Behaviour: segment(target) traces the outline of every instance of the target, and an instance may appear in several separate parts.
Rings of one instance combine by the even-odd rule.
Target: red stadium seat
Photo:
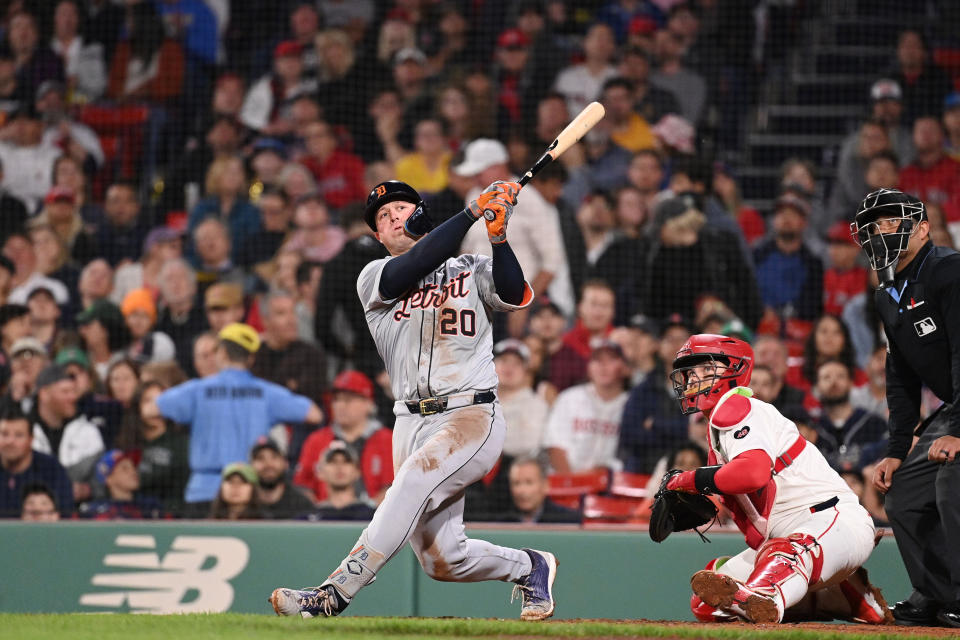
[[[79,121],[92,128],[99,137],[105,156],[104,167],[94,176],[92,188],[95,199],[101,199],[107,186],[116,178],[135,179],[144,151],[144,142],[150,111],[147,106],[139,105],[111,106],[87,105],[80,109],[78,117]]]
[[[609,492],[611,495],[636,498],[642,498],[647,497],[647,485],[650,480],[651,475],[626,472],[615,472],[613,475]]]
[[[583,510],[584,522],[599,523],[622,523],[639,520],[639,508],[644,503],[643,499],[617,496],[588,495],[584,497]]]
[[[609,483],[609,471],[604,469],[577,473],[560,473],[550,475],[548,479],[550,487],[548,493],[551,498],[555,498],[559,496],[579,496],[592,493],[601,493],[607,490]]]
[[[570,495],[566,496],[560,495],[562,496],[551,496],[550,499],[554,503],[567,508],[579,511],[580,509],[581,511],[583,495]]]

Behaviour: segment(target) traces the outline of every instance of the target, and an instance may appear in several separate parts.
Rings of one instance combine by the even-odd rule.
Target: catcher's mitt
[[[668,537],[672,532],[693,529],[712,521],[716,517],[717,509],[713,502],[703,494],[694,494],[665,489],[672,477],[683,472],[673,468],[665,474],[655,495],[649,529],[649,533],[652,540],[659,543]]]

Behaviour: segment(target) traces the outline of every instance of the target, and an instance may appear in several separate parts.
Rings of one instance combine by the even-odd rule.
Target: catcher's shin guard
[[[806,594],[810,585],[816,584],[820,579],[823,561],[821,547],[815,538],[808,534],[796,533],[784,538],[772,538],[762,545],[758,551],[753,571],[745,583],[749,589],[773,599],[781,613],[801,600]]]

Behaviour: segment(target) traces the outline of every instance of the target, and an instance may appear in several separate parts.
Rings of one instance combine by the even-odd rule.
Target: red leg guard
[[[869,582],[866,569],[860,567],[847,579],[838,584],[839,588],[850,607],[851,613],[849,619],[854,622],[869,624],[894,624],[894,619],[880,590]]]
[[[793,534],[786,538],[772,538],[762,545],[758,551],[754,569],[746,583],[750,587],[773,595],[778,590],[778,586],[794,575],[800,575],[808,586],[819,581],[822,568],[822,560],[821,549],[815,538],[807,534]]]

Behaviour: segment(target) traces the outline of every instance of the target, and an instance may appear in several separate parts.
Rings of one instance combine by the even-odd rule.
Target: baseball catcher
[[[693,335],[677,353],[671,377],[683,414],[701,411],[708,420],[708,466],[670,475],[664,490],[694,494],[718,495],[744,536],[749,547],[732,558],[714,560],[691,578],[693,614],[702,621],[745,620],[757,623],[780,623],[792,607],[800,606],[810,592],[818,592],[816,606],[800,615],[814,617],[826,614],[878,625],[890,619],[885,603],[860,569],[876,545],[873,521],[843,480],[828,464],[820,452],[800,435],[796,426],[769,404],[755,399],[748,385],[753,367],[753,349],[743,341],[719,335]]]

